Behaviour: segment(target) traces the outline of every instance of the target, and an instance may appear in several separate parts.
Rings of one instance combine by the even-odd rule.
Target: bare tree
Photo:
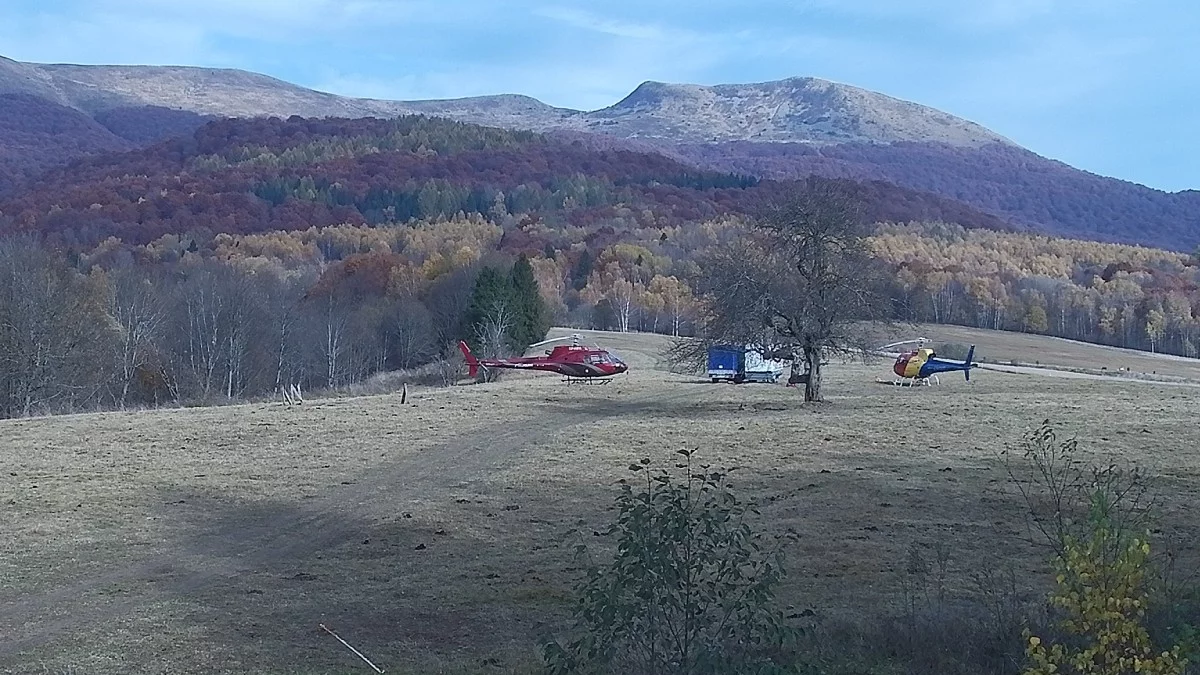
[[[481,348],[482,355],[486,358],[500,358],[508,356],[509,333],[514,319],[512,311],[504,303],[496,302],[483,320],[476,328],[476,339]],[[494,369],[484,369],[483,373],[487,382],[498,380],[498,372]]]
[[[271,387],[273,391],[285,391],[299,384],[303,379],[305,372],[302,350],[304,327],[300,304],[307,278],[300,279],[274,278],[264,287],[265,299],[264,304],[269,320],[266,327],[271,353],[271,368],[274,372]]]
[[[158,355],[157,342],[161,339],[166,313],[160,292],[156,290],[149,279],[133,270],[127,269],[116,274],[113,283],[110,312],[119,327],[118,340],[118,367],[121,380],[121,388],[118,403],[121,408],[125,408],[131,384],[142,370],[153,365]]]
[[[173,359],[189,385],[181,394],[207,399],[215,395],[237,398],[256,386],[259,380],[267,380],[273,359],[267,339],[270,321],[267,315],[266,302],[254,275],[218,261],[206,261],[187,271],[177,287],[174,315],[169,318]]]
[[[179,343],[174,351],[180,362],[181,370],[189,376],[191,393],[207,399],[219,383],[219,370],[224,342],[223,327],[227,310],[225,300],[219,289],[219,276],[212,270],[202,269],[192,273],[181,284],[178,290],[177,310],[180,314],[174,321]]]
[[[347,342],[346,367],[343,379],[347,382],[358,382],[366,379],[375,373],[386,369],[387,356],[390,348],[392,337],[389,324],[391,318],[390,303],[381,298],[365,298],[356,302],[351,313],[347,331]]]
[[[395,365],[401,368],[409,368],[429,360],[436,355],[436,338],[433,319],[428,309],[417,300],[407,299],[400,302],[395,309],[391,327],[392,349],[395,356]]]
[[[443,345],[456,345],[462,329],[462,317],[470,306],[474,281],[479,266],[471,266],[458,269],[440,277],[433,283],[423,300],[431,315],[437,343]],[[458,353],[456,348],[449,353]]]
[[[842,183],[811,177],[800,191],[767,208],[740,239],[716,253],[703,265],[702,300],[705,312],[702,339],[680,343],[673,355],[678,359],[698,356],[710,344],[725,342],[755,345],[771,356],[785,356],[804,366],[805,401],[822,401],[822,363],[830,354],[862,352],[868,336],[863,322],[879,320],[885,316],[885,304],[879,290],[879,267],[870,255],[864,238],[865,230],[854,197]]]
[[[323,299],[321,311],[323,338],[320,348],[326,364],[326,386],[332,389],[339,384],[343,377],[345,354],[349,351],[348,338],[350,308],[347,303],[340,302],[331,294]]]
[[[259,358],[265,344],[265,327],[260,319],[266,315],[264,297],[253,276],[232,268],[225,278],[221,290],[226,299],[227,312],[225,318],[225,397],[231,399],[240,398],[256,379],[260,370],[270,362],[267,358]]]
[[[0,416],[26,415],[63,410],[94,402],[108,380],[108,367],[115,327],[105,311],[106,280],[102,277],[84,277],[30,237],[0,241]]]

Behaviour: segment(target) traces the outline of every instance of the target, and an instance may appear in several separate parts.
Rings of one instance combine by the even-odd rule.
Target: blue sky
[[[168,64],[244,68],[333,93],[395,99],[433,98],[521,92],[558,106],[593,109],[613,104],[644,80],[709,84],[762,81],[806,74],[848,83],[939,108],[980,123],[1037,152],[1087,170],[1168,190],[1200,188],[1200,3],[1183,0],[697,0],[688,2],[541,0],[5,0],[0,8],[0,55],[34,62]]]

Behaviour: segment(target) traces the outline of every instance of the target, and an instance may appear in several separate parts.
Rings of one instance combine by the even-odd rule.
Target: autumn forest
[[[13,416],[91,408],[214,402],[264,396],[292,383],[306,389],[362,388],[389,376],[448,383],[458,376],[451,346],[461,338],[494,352],[520,350],[553,322],[581,327],[687,335],[697,331],[703,308],[696,298],[706,253],[724,245],[760,208],[806,183],[700,170],[662,156],[418,117],[390,120],[222,120],[149,148],[82,159],[10,189],[0,206],[0,416]],[[1200,263],[1194,255],[1155,249],[1047,237],[954,201],[880,182],[846,183],[874,231],[870,248],[887,269],[892,318],[1032,332],[1195,357],[1200,349]]]

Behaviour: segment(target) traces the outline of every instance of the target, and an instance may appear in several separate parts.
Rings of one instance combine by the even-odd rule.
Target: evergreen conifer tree
[[[522,254],[506,275],[500,268],[486,267],[479,272],[473,287],[471,301],[463,318],[461,333],[472,349],[480,349],[479,338],[480,328],[502,311],[508,325],[506,347],[513,351],[521,351],[530,344],[542,340],[549,329],[549,313],[540,293],[528,258]]]
[[[472,348],[478,350],[481,346],[478,339],[479,328],[502,307],[512,312],[511,289],[508,278],[497,269],[489,266],[482,269],[476,278],[473,288],[471,300],[462,323],[462,336]]]
[[[593,269],[594,261],[589,251],[584,249],[573,268],[571,274],[574,290],[580,290],[584,288]]]
[[[521,349],[544,338],[550,327],[548,312],[544,301],[541,296],[532,268],[526,255],[522,254],[514,264],[510,272],[509,283],[511,294],[511,304],[514,316],[513,328],[510,332],[514,348]]]

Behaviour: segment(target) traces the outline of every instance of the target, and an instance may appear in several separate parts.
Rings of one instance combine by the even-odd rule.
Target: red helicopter
[[[564,375],[568,382],[584,380],[608,381],[599,378],[609,378],[627,371],[628,367],[621,359],[604,349],[579,345],[579,335],[555,338],[530,345],[529,349],[564,340],[571,340],[573,344],[557,346],[546,352],[546,356],[505,358],[501,359],[476,359],[465,342],[460,341],[459,345],[469,369],[469,376],[473,378],[477,375],[479,368],[497,368],[550,371]]]

